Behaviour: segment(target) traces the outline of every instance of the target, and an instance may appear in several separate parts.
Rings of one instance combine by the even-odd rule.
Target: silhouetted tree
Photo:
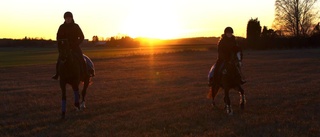
[[[120,37],[121,36],[114,36],[116,37],[111,37],[106,41],[107,43],[107,45],[112,46],[127,47],[136,47],[140,46],[140,43],[132,38],[128,36],[124,36]]]
[[[275,48],[275,40],[277,36],[276,32],[272,29],[269,29],[265,26],[264,25],[261,35],[260,40],[261,44],[259,45],[261,45],[260,49],[266,49]]]
[[[93,42],[98,42],[99,40],[98,36],[94,35],[96,36],[93,36],[92,41]]]
[[[317,34],[315,35],[320,34],[320,21],[314,28],[312,32],[313,35]]]
[[[276,37],[277,36],[275,31],[273,29],[269,29],[265,26],[264,25],[263,30],[261,34],[261,38],[268,37]]]
[[[314,28],[312,32],[312,34],[309,39],[310,45],[312,47],[320,47],[320,21]]]
[[[259,22],[258,19],[259,18],[253,19],[252,18],[248,21],[247,28],[247,46],[250,48],[254,48],[254,46],[259,44],[259,40],[261,32],[260,20]]]
[[[275,3],[275,14],[274,27],[275,29],[280,30],[287,36],[297,36],[295,37],[303,36],[307,36],[311,34],[312,28],[316,23],[314,22],[316,21],[318,12],[316,11],[314,6],[317,1],[318,0],[276,0]]]

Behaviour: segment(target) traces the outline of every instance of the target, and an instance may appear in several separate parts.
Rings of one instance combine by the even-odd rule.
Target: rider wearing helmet
[[[78,24],[75,23],[73,18],[73,14],[72,13],[68,11],[69,12],[65,12],[64,16],[65,22],[61,25],[60,26],[57,33],[57,41],[63,39],[68,41],[70,49],[76,54],[81,64],[81,78],[82,78],[87,74],[85,60],[84,62],[83,56],[82,49],[81,51],[80,45],[84,39],[84,36],[82,31]],[[56,74],[51,78],[57,80],[59,76],[58,65],[59,67],[59,58],[56,65]]]
[[[234,35],[233,34],[234,30],[230,27],[226,27],[224,31],[224,34],[222,34],[221,38],[218,44],[218,58],[216,62],[216,67],[215,65],[213,80],[215,81],[212,83],[218,83],[221,77],[222,64],[229,63],[235,60],[236,59],[241,65],[241,61],[242,55],[241,48],[238,46]],[[240,68],[239,68],[237,73],[241,80],[241,84],[244,84],[246,81],[242,79],[242,76]],[[239,64],[238,67],[240,66]]]

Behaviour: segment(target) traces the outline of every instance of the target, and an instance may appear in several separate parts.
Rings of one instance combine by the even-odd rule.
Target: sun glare
[[[132,37],[141,37],[156,38],[165,39],[176,38],[180,36],[181,36],[181,29],[179,28],[180,24],[178,17],[175,13],[173,9],[163,4],[164,5],[158,5],[154,6],[150,5],[147,8],[145,5],[137,4],[137,6],[133,6],[136,8],[131,9],[130,13],[129,14],[123,23],[122,32]]]

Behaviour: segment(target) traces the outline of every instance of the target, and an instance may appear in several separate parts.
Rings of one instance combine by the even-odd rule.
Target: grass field
[[[164,46],[151,47],[129,48],[107,47],[106,46],[94,47],[83,47],[83,52],[91,58],[96,59],[105,59],[125,57],[139,56],[148,55],[163,54],[176,52],[187,51],[191,50],[194,51],[203,51],[209,49],[207,48],[212,48],[212,45],[200,45],[196,46],[192,45],[184,45],[180,46],[170,46],[172,47]],[[53,62],[55,62],[58,56],[58,50],[54,47],[49,47],[45,48],[41,47],[37,48],[33,47],[30,48],[26,47],[15,47],[11,48],[5,47],[0,47],[0,63],[1,63],[0,67],[24,66],[29,65],[37,65],[50,64]]]
[[[166,136],[174,137],[178,136],[241,136],[245,137],[270,136],[280,137],[285,136],[307,136],[316,137],[320,136],[320,57],[320,49],[268,51],[244,51],[243,71],[248,83],[243,86],[246,92],[247,100],[246,108],[243,112],[238,108],[239,94],[233,89],[230,94],[231,102],[235,114],[228,117],[223,109],[223,92],[219,92],[216,99],[219,110],[212,110],[210,105],[211,100],[205,98],[208,91],[207,82],[207,74],[211,66],[215,61],[217,54],[215,50],[178,50],[167,49],[157,54],[142,54],[124,50],[122,56],[110,55],[117,52],[107,53],[90,49],[85,49],[96,65],[96,75],[93,79],[94,83],[89,87],[87,97],[87,110],[79,112],[73,111],[73,94],[69,86],[67,94],[67,120],[60,120],[61,94],[58,82],[50,79],[54,72],[54,65],[57,54],[53,52],[47,53],[48,50],[35,49],[27,52],[33,53],[31,58],[43,58],[45,63],[40,61],[28,64],[13,62],[13,65],[1,65],[0,71],[1,75],[0,84],[0,136],[127,136],[157,136],[161,137]],[[21,58],[23,51],[12,51],[1,49],[1,56],[9,56],[13,58]]]

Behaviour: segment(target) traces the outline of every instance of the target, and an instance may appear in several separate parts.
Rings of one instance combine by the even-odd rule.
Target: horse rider
[[[83,53],[81,47],[80,49],[80,45],[84,39],[84,36],[82,31],[78,24],[75,23],[73,18],[73,14],[69,11],[64,13],[64,23],[60,25],[60,26],[57,33],[57,37],[56,37],[58,42],[63,39],[68,41],[70,49],[75,53],[81,64],[80,63],[81,73],[81,79],[85,78],[84,77],[84,75],[88,75],[87,72],[86,64],[83,57]],[[59,57],[56,64],[56,74],[51,78],[57,80],[59,76],[59,71],[58,69],[60,61],[59,63]]]
[[[243,84],[247,81],[243,80],[243,79],[240,67],[241,66],[241,62],[242,54],[241,49],[237,44],[235,37],[233,34],[233,29],[230,27],[226,27],[224,31],[224,34],[222,34],[221,38],[218,44],[218,58],[216,62],[216,65],[214,70],[213,83],[218,83],[218,81],[220,81],[222,74],[222,70],[223,64],[230,63],[236,59],[238,61],[237,70],[238,70],[236,73],[240,79],[240,83]]]

